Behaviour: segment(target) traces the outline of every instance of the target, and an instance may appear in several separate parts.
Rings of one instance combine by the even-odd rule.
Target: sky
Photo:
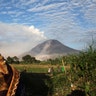
[[[0,0],[0,53],[4,55],[5,56],[18,56],[25,52],[30,50],[38,44],[46,40],[50,39],[54,39],[58,40],[65,45],[72,48],[79,50],[86,48],[91,41],[96,38],[96,0]]]

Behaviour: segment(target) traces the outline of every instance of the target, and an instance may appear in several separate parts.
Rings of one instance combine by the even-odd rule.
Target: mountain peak
[[[48,40],[47,40],[43,43],[47,43],[45,42],[50,43],[59,42],[59,41],[54,39],[50,39]]]
[[[39,44],[35,47],[30,50],[27,54],[28,54],[35,57],[40,60],[43,60],[58,57],[56,56],[60,56],[72,53],[76,53],[77,51],[77,50],[70,48],[64,45],[60,42],[59,41],[54,39],[49,39],[51,40],[47,40],[40,44]]]

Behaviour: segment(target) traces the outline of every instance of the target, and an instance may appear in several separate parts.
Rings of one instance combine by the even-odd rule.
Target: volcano
[[[79,51],[74,49],[67,46],[66,46],[57,40],[51,39],[49,40],[42,42],[44,43],[39,44],[33,48],[28,52],[27,52],[23,55],[27,55],[28,54],[35,57],[37,59],[42,61],[43,60],[51,59],[56,58],[60,56],[61,56],[69,54],[78,53]]]

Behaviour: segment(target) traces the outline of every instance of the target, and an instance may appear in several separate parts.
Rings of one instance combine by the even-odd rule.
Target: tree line
[[[36,58],[29,55],[24,55],[26,56],[23,56],[21,60],[16,56],[12,57],[8,56],[6,59],[7,63],[10,64],[22,64],[20,63],[25,64],[29,64],[36,63],[40,63],[40,60],[37,60]]]
[[[10,64],[36,64],[34,63],[38,64],[36,63],[41,64],[47,64],[56,65],[60,64],[58,65],[62,64],[62,57],[60,57],[53,59],[50,58],[50,59],[42,61],[38,60],[34,57],[33,57],[30,55],[26,55],[21,58],[21,59],[16,56],[10,57],[12,56],[8,56],[6,59],[7,63]]]

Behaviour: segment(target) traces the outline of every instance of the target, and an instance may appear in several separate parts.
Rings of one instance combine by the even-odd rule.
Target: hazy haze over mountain
[[[27,52],[22,55],[27,55],[28,54],[35,57],[37,58],[35,59],[44,60],[52,58],[56,58],[56,57],[68,54],[73,53],[77,53],[78,51],[74,49],[68,47],[64,45],[60,42],[57,40],[52,39],[48,40],[42,43],[37,45],[37,46],[33,48],[28,52]]]

